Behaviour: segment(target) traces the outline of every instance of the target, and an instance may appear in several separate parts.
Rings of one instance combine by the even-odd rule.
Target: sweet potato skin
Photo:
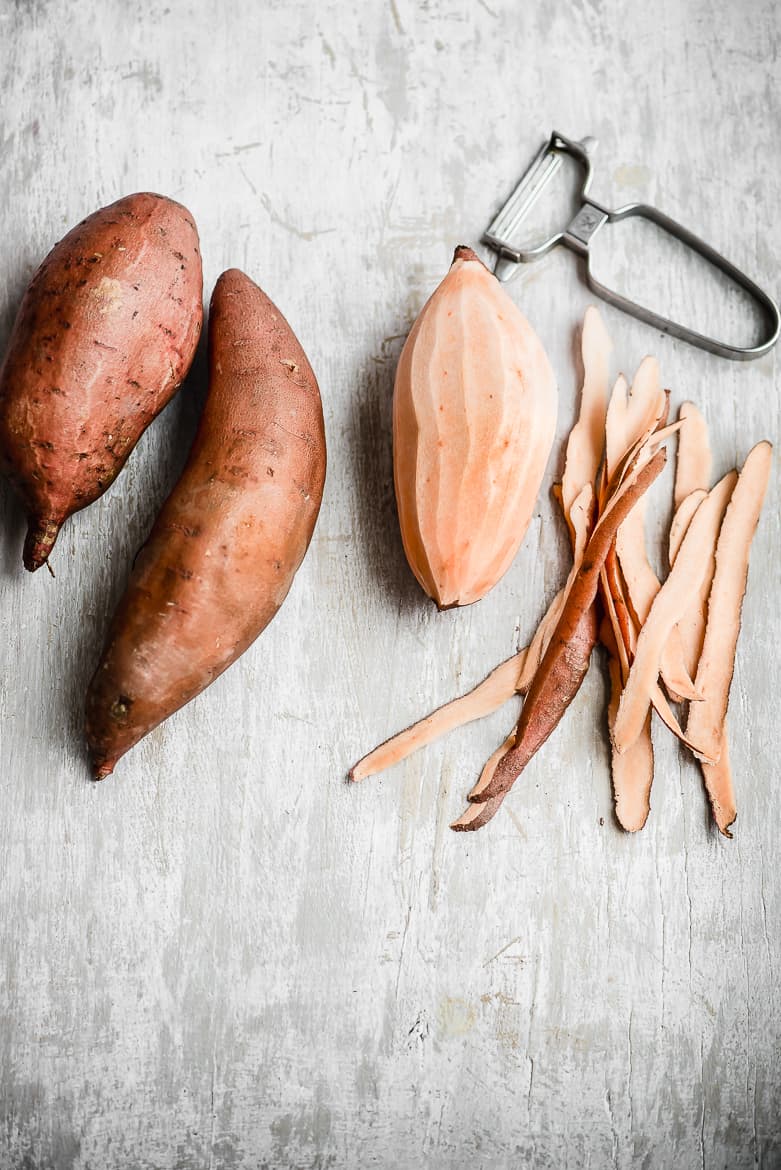
[[[120,757],[159,723],[198,694],[245,651],[277,612],[306,553],[319,511],[326,469],[326,448],[321,400],[316,378],[290,326],[268,297],[243,273],[231,269],[219,278],[212,297],[209,318],[210,386],[203,414],[184,472],[163,507],[134,565],[128,588],[110,627],[105,650],[88,692],[86,731],[97,780],[109,774]]]
[[[72,230],[53,248],[33,277],[21,303],[0,374],[0,468],[12,484],[26,509],[29,528],[24,550],[24,566],[33,571],[46,561],[65,519],[100,496],[114,480],[146,427],[175,393],[191,365],[202,326],[202,270],[197,229],[187,208],[163,196],[138,192],[93,213]]]

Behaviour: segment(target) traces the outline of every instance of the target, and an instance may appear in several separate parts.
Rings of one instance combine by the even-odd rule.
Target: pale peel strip
[[[527,652],[525,648],[495,668],[474,690],[445,704],[421,720],[392,737],[362,758],[349,772],[349,779],[356,782],[385,770],[453,729],[492,713],[517,693],[519,680]]]
[[[754,447],[745,461],[724,516],[716,547],[714,575],[708,601],[708,612],[703,644],[695,682],[705,698],[689,710],[686,734],[701,747],[700,757],[716,759],[721,746],[740,626],[742,605],[747,582],[750,550],[768,484],[772,458],[772,448],[769,442],[761,442]]]
[[[650,797],[653,779],[654,756],[651,734],[650,710],[642,731],[635,742],[627,752],[620,754],[613,749],[611,753],[611,768],[614,798],[615,815],[622,828],[629,832],[637,832],[645,826],[650,810]],[[611,657],[609,664],[611,690],[608,708],[608,727],[612,730],[622,689],[621,667],[618,661]]]
[[[707,488],[700,488],[688,494],[680,503],[675,512],[671,523],[668,541],[668,561],[671,567],[674,564],[681,542],[697,508],[708,493]]]
[[[605,445],[608,481],[613,480],[623,463],[630,462],[639,446],[643,445],[666,414],[668,398],[659,382],[658,367],[654,359],[646,358],[638,369],[631,393],[624,377],[619,375],[609,402],[606,417],[606,441]]]
[[[681,405],[678,416],[682,425],[679,436],[674,485],[674,509],[677,511],[684,499],[698,489],[708,489],[710,485],[712,461],[707,424],[701,413],[693,403],[688,402]]]
[[[715,569],[715,543],[708,556],[705,574],[698,590],[691,600],[678,624],[678,628],[686,668],[692,676],[696,675],[704,638],[709,595]],[[738,474],[734,470],[726,474],[711,491],[720,498],[720,509],[722,521],[737,482]]]
[[[644,625],[661,584],[648,559],[645,538],[645,496],[633,509],[619,529],[616,539],[616,550],[626,584],[631,605],[640,626]],[[687,668],[680,633],[676,625],[672,631],[662,651],[660,670],[667,689],[676,697],[696,700],[700,698]]]
[[[602,317],[595,306],[589,306],[585,314],[581,338],[581,349],[584,372],[578,419],[569,436],[566,449],[565,467],[561,485],[562,508],[568,520],[573,505],[584,485],[589,484],[593,487],[603,454],[608,393],[609,362],[613,347]]]
[[[612,733],[621,693],[630,669],[630,658],[636,646],[636,631],[631,621],[628,626],[629,638],[625,638],[616,610],[616,604],[606,570],[601,573],[601,593],[612,637],[612,646],[605,632],[601,632],[601,640],[608,650],[609,658],[608,664],[611,688],[607,714],[611,748],[611,774],[614,798],[615,815],[621,827],[630,832],[639,831],[644,826],[650,811],[650,794],[653,781],[653,751],[650,712],[643,730],[631,748],[622,755],[617,752],[613,743]]]
[[[626,421],[628,384],[623,374],[619,374],[616,380],[607,406],[605,426],[605,459],[608,482],[612,480],[627,450],[627,446],[624,440],[627,427]]]
[[[720,756],[717,764],[700,762],[705,786],[714,819],[719,830],[723,835],[731,839],[733,834],[729,831],[737,816],[736,800],[730,761],[727,728],[724,724]]]
[[[658,677],[662,650],[673,627],[685,611],[692,593],[698,589],[706,571],[708,555],[717,538],[721,516],[719,495],[710,493],[697,510],[681,545],[676,562],[664,584],[656,595],[647,618],[639,632],[636,651],[615,721],[613,740],[618,752],[626,751],[641,732],[651,700],[651,691]],[[700,740],[687,727],[687,737],[700,744]]]
[[[633,439],[639,437],[651,426],[657,424],[666,411],[667,397],[661,385],[659,368],[657,360],[647,355],[641,362],[632,381],[626,410],[626,447],[631,446]]]

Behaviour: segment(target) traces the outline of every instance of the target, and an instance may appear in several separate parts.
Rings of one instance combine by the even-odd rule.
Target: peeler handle
[[[674,220],[649,204],[634,203],[615,210],[609,210],[587,197],[577,214],[561,237],[561,242],[585,258],[587,282],[592,291],[611,304],[658,329],[722,357],[743,361],[757,358],[768,352],[778,340],[780,320],[778,307],[773,299],[749,277],[703,240]],[[766,324],[765,336],[757,345],[750,347],[735,346],[686,327],[633,301],[602,284],[591,272],[589,245],[595,234],[606,224],[633,217],[646,218],[702,256],[746,291],[762,309]]]

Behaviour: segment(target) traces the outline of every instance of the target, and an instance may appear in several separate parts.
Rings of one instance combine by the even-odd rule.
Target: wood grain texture
[[[315,1],[235,3],[0,0],[0,343],[4,344],[25,283],[55,239],[87,212],[132,190],[156,189],[186,202],[199,222],[207,292],[222,269],[241,266],[275,299],[298,333],[321,382],[330,447],[327,491],[314,543],[284,608],[254,648],[204,694],[151,735],[101,787],[90,784],[80,733],[84,690],[134,553],[185,457],[203,395],[204,363],[144,438],[107,496],[66,524],[53,561],[57,579],[21,570],[22,515],[6,486],[0,489],[0,1166],[4,1169],[262,1167],[745,1167],[781,1165],[781,870],[777,858],[781,798],[776,767],[779,518],[777,477],[755,543],[729,722],[740,812],[733,843],[713,830],[697,770],[666,734],[655,735],[657,767],[649,825],[635,838],[614,827],[605,731],[606,671],[593,670],[567,717],[485,832],[457,836],[448,829],[481,765],[513,723],[514,711],[462,730],[381,778],[349,789],[345,769],[376,742],[478,679],[528,637],[563,578],[568,542],[546,493],[511,571],[479,606],[438,615],[404,563],[391,490],[390,397],[400,342],[460,241],[471,245],[549,130],[600,137],[595,197],[617,203],[646,197],[701,232],[778,295],[777,209],[781,204],[781,101],[776,73],[781,34],[773,0],[545,4]],[[653,350],[675,405],[692,398],[709,420],[717,477],[779,428],[778,356],[742,367],[698,352],[605,309],[626,374]],[[547,347],[561,387],[560,439],[576,415],[575,328],[590,300],[571,254],[555,254],[509,288]],[[637,243],[617,235],[611,270],[734,330],[740,319],[680,257],[641,264]],[[652,546],[661,560],[662,515],[652,508]]]

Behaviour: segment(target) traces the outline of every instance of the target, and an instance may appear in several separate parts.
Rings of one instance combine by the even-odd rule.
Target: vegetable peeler
[[[773,347],[779,337],[779,310],[773,299],[752,280],[713,248],[680,224],[647,203],[631,203],[615,210],[604,207],[588,195],[593,175],[592,156],[598,144],[594,138],[573,141],[554,131],[483,236],[483,243],[496,252],[495,276],[503,281],[510,279],[520,265],[540,258],[560,243],[574,251],[585,260],[587,285],[601,298],[652,326],[715,354],[734,360],[744,361],[762,356]],[[703,257],[746,291],[761,308],[766,324],[764,340],[750,347],[734,346],[679,324],[610,289],[596,279],[590,269],[590,243],[603,226],[630,217],[641,217],[653,223]],[[520,249],[513,245],[513,237],[543,191],[560,167],[566,155],[578,162],[583,170],[579,209],[567,226],[534,248]]]

